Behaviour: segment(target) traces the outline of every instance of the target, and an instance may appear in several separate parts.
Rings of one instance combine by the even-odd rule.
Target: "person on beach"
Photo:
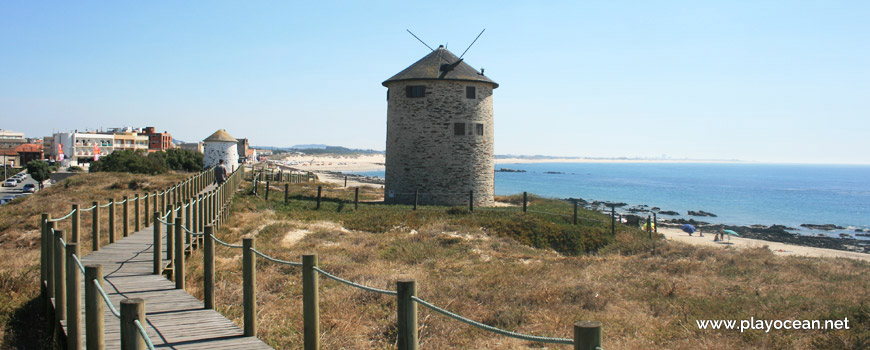
[[[214,174],[216,183],[219,186],[225,182],[227,178],[227,170],[223,159],[220,159],[219,163],[215,168],[215,172]]]

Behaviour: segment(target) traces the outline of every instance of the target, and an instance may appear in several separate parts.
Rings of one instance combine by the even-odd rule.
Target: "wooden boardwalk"
[[[103,266],[104,280],[103,288],[116,308],[120,310],[120,301],[129,298],[140,298],[145,299],[146,321],[144,325],[151,340],[156,348],[183,349],[272,349],[255,337],[245,337],[241,329],[228,319],[216,311],[203,308],[203,303],[183,290],[175,289],[175,284],[161,275],[153,275],[153,227],[143,229],[89,254],[81,259],[84,265],[98,264]],[[120,349],[120,323],[107,307],[104,310],[105,336],[105,345],[107,349]],[[162,251],[165,258],[167,237],[164,232]],[[84,328],[82,325],[82,339],[85,339]],[[85,319],[83,306],[82,315],[83,323]],[[63,325],[66,333],[66,324],[64,320]]]

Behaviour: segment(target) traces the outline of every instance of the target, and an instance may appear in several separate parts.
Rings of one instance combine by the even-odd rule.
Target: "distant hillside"
[[[301,145],[295,145],[290,147],[290,148],[295,149],[324,149],[330,146],[322,144],[303,144]]]
[[[319,154],[337,154],[341,155],[346,154],[384,154],[384,151],[368,149],[354,149],[338,146],[331,146],[314,144],[312,145],[296,145],[292,147],[255,146],[251,147],[257,149],[271,150],[276,153],[289,152],[300,152],[306,154],[310,154],[314,155]],[[301,146],[313,146],[311,147],[299,147]]]

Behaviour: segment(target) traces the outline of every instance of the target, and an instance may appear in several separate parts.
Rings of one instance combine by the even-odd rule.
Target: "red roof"
[[[15,148],[15,152],[20,153],[26,153],[43,152],[43,145],[30,143],[31,144],[24,144],[19,146]]]

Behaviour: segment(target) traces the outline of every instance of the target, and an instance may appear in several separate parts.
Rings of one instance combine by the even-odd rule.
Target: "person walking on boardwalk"
[[[219,163],[215,168],[215,172],[214,174],[216,183],[219,186],[225,182],[227,178],[227,170],[223,159],[220,159]]]

